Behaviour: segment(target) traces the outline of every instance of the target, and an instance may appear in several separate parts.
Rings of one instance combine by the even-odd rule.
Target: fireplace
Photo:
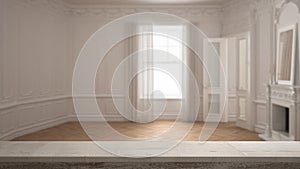
[[[298,113],[299,109],[299,87],[294,86],[276,85],[272,85],[270,89],[270,126],[271,132],[270,132],[272,140],[281,140],[285,141],[300,140],[300,133],[299,135],[300,130],[299,117],[300,117]]]
[[[289,134],[290,123],[289,114],[289,108],[287,107],[282,106],[274,104],[273,103],[272,108],[273,112],[272,117],[273,115],[272,122],[273,127],[272,125],[273,130],[281,133],[286,135],[287,137]]]
[[[300,141],[300,86],[275,85],[271,85],[268,87],[267,110],[267,124],[266,128],[265,133],[260,135],[261,138],[265,140],[286,141],[291,141],[295,140]]]

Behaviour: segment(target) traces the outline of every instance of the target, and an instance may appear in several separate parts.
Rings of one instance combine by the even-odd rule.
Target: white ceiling
[[[193,5],[197,4],[202,5],[220,5],[224,4],[224,3],[229,0],[62,0],[65,2],[71,5]]]

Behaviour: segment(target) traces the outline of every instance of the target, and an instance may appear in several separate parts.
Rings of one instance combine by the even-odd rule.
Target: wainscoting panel
[[[269,41],[270,18],[272,13],[269,9],[260,9],[256,17],[257,23],[251,23],[254,1],[250,0],[244,1],[234,0],[224,8],[216,7],[180,7],[182,6],[160,8],[133,6],[126,7],[120,6],[111,7],[106,9],[102,7],[97,8],[69,6],[60,1],[5,0],[0,0],[0,16],[6,24],[0,25],[1,56],[0,61],[0,140],[7,140],[17,136],[65,122],[77,120],[72,103],[71,90],[72,69],[80,50],[88,38],[101,26],[118,17],[137,12],[156,11],[177,14],[197,24],[210,37],[225,37],[247,31],[254,25],[256,30],[257,53],[253,56],[257,57],[256,64],[257,76],[255,77],[256,97],[263,98],[265,94],[265,88],[269,78],[269,67],[265,66],[270,64],[270,46],[266,45]],[[117,111],[109,94],[110,90],[110,80],[105,76],[101,75],[95,80],[100,83],[96,88],[97,93],[107,94],[97,98],[105,119],[112,121],[125,120]],[[236,78],[234,74],[229,80],[228,88],[233,92],[229,95],[228,112],[229,121],[235,121],[237,112],[236,96],[233,94],[236,89]],[[265,107],[264,103],[257,103],[254,112],[256,123],[255,130],[261,132],[266,120]],[[160,119],[176,119],[178,102],[170,101],[171,105]],[[235,73],[235,55],[229,55],[229,74]],[[113,71],[111,65],[116,65],[117,62],[106,65],[104,73],[112,75]],[[121,47],[111,54],[121,56],[125,50]],[[92,120],[94,116],[87,116],[82,119]],[[197,68],[197,76],[202,75],[201,71]],[[202,111],[197,119],[202,120]]]
[[[260,100],[262,101],[256,101],[256,123],[254,127],[255,131],[259,133],[263,133],[267,124],[266,123],[267,118],[266,115],[266,104],[264,100]]]
[[[59,98],[46,99],[43,101],[21,102],[5,107],[0,108],[0,119],[1,125],[0,134],[0,140],[8,140],[15,137],[46,128],[65,122],[74,120],[70,115],[73,110],[71,102],[71,97],[63,97]]]
[[[256,20],[255,27],[255,53],[256,57],[255,74],[256,75],[255,82],[256,100],[254,100],[255,106],[255,111],[256,111],[254,116],[255,124],[254,128],[256,132],[263,133],[265,129],[267,121],[266,112],[267,85],[271,78],[270,72],[271,72],[273,68],[272,59],[275,55],[275,50],[272,46],[272,38],[273,36],[272,31],[274,22],[273,17],[273,6],[276,1],[259,1],[256,5],[255,22]]]
[[[237,117],[237,102],[236,97],[237,99],[236,95],[229,95],[228,98],[228,121],[236,121]]]
[[[0,140],[8,140],[17,136],[65,122],[70,120],[70,114],[74,112],[72,101],[70,94],[71,85],[66,86],[68,80],[72,77],[70,65],[67,61],[70,56],[70,46],[68,38],[70,36],[69,25],[67,21],[68,15],[61,11],[59,13],[57,7],[64,4],[58,4],[58,6],[52,6],[46,2],[39,1],[1,0],[0,15],[2,24],[0,26],[1,49],[0,67]],[[49,1],[49,3],[54,3],[54,1]]]

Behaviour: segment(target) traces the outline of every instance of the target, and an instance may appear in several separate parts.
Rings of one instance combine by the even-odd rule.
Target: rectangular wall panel
[[[262,125],[266,125],[266,106],[264,105],[257,105],[257,113],[256,120],[257,124]]]

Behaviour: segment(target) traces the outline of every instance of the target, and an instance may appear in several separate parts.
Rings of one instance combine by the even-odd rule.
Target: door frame
[[[224,101],[224,105],[220,105],[219,110],[223,112],[222,116],[221,116],[217,114],[210,114],[210,116],[214,122],[218,122],[220,118],[220,122],[228,122],[228,86],[227,82],[228,72],[228,42],[227,38],[209,38],[205,40],[204,41],[204,49],[203,47],[204,55],[203,62],[205,63],[207,49],[206,45],[209,43],[219,43],[220,45],[220,55],[223,68],[224,69],[220,69],[220,71],[224,70],[225,76],[224,78],[225,80],[224,90],[220,87],[208,87],[207,83],[209,80],[207,77],[205,69],[203,72],[203,88],[204,86],[203,93],[203,121],[207,122],[207,118],[209,109],[209,103],[211,100],[209,99],[209,95],[220,95],[220,99],[224,98],[223,103]],[[222,89],[223,90],[225,91],[224,95],[226,96],[221,96]]]
[[[252,64],[251,57],[252,51],[251,36],[250,32],[246,32],[235,36],[236,42],[236,71],[237,69],[236,78],[236,111],[237,109],[236,124],[237,126],[245,129],[252,130],[251,125],[252,119],[251,110],[252,112],[251,102],[252,104],[251,97],[251,85],[252,87],[251,80],[251,68]],[[239,67],[239,63],[240,59],[239,54],[239,40],[244,40],[242,39],[246,39],[247,45],[247,49],[246,54],[247,52],[246,64],[248,65],[246,71],[247,69],[246,75],[247,73],[247,86],[245,90],[241,89],[239,89],[239,80],[240,82],[239,75],[240,70]],[[240,99],[242,98],[246,99],[245,108],[245,117],[244,119],[239,116],[241,116],[240,112]]]

